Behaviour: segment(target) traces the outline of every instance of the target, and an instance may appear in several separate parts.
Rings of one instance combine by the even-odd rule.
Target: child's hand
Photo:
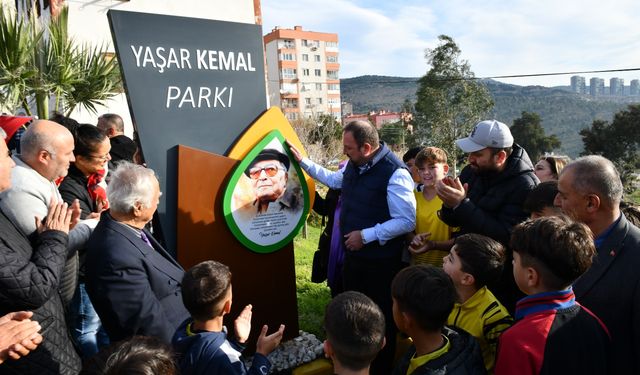
[[[285,325],[281,324],[278,330],[272,334],[267,336],[268,326],[264,325],[262,329],[259,337],[257,341],[256,352],[266,356],[274,350],[279,345],[282,338],[285,327]]]
[[[236,339],[240,344],[244,344],[248,338],[250,333],[251,327],[252,307],[251,303],[243,309],[235,321],[234,324]]]
[[[418,255],[426,252],[434,248],[434,242],[427,239],[431,236],[431,232],[417,234],[410,243],[409,248],[410,253],[414,255]]]

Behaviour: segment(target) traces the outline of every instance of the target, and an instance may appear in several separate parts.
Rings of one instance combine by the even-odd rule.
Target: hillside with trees
[[[555,135],[561,143],[558,153],[565,153],[572,157],[578,156],[583,150],[583,145],[580,130],[590,127],[595,120],[612,121],[614,114],[627,108],[628,104],[640,102],[640,97],[627,97],[619,98],[607,97],[595,98],[570,92],[563,88],[550,88],[538,86],[521,86],[506,84],[491,80],[482,80],[494,100],[494,106],[489,115],[511,126],[513,121],[521,116],[523,111],[538,114],[546,135]],[[353,104],[353,112],[364,113],[375,110],[399,111],[406,99],[415,104],[419,78],[410,78],[382,76],[363,76],[341,80],[341,92],[342,100]]]

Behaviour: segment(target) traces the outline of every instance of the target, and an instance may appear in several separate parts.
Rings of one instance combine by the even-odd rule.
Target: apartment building
[[[303,30],[301,26],[295,26],[294,29],[285,29],[277,27],[264,37],[269,98],[271,106],[279,106],[290,121],[302,118],[311,118],[324,114],[331,114],[337,119],[341,119],[341,103],[340,96],[338,34],[326,33]]]
[[[615,77],[610,79],[610,95],[613,96],[623,96],[624,94],[624,79],[620,78],[615,78]]]
[[[580,94],[585,94],[586,92],[586,84],[585,77],[576,75],[571,77],[571,88],[573,92]]]
[[[604,87],[604,79],[596,77],[594,77],[590,79],[590,95],[593,96],[600,96],[604,95],[605,92]]]

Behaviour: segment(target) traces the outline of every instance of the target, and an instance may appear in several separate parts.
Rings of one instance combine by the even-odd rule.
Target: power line
[[[446,78],[446,77],[435,79],[435,81],[455,81],[474,80],[495,79],[518,78],[543,77],[548,76],[570,75],[583,74],[610,73],[620,72],[640,71],[640,68],[623,68],[619,69],[608,69],[600,70],[578,71],[560,72],[540,73],[524,74],[504,75],[480,77],[464,77]],[[389,79],[369,80],[368,83],[383,83],[388,84],[414,82],[416,82],[421,78],[406,77],[394,77],[394,79]],[[327,81],[305,81],[299,83],[304,84],[314,84],[316,83],[327,84]],[[268,82],[280,82],[280,80],[274,80],[272,79]],[[340,80],[356,78],[355,76],[351,78],[344,78]]]
[[[545,76],[568,75],[583,74],[606,73],[619,72],[636,71],[640,71],[640,68],[626,68],[622,69],[614,69],[602,70],[580,71],[564,72],[542,73],[531,74],[511,75],[495,76],[491,77],[479,78],[477,79],[488,79],[511,78],[520,78],[541,76]]]

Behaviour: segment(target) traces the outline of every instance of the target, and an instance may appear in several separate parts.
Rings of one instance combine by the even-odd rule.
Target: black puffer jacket
[[[40,235],[33,247],[26,238],[10,221],[0,210],[0,316],[13,311],[30,310],[34,312],[33,318],[42,324],[43,341],[34,352],[16,361],[7,359],[0,367],[0,374],[33,374],[37,375],[60,374],[77,374],[81,368],[80,359],[73,346],[67,330],[61,299],[57,291],[59,281],[67,256],[68,236],[61,231],[46,231]]]
[[[464,331],[454,327],[444,327],[442,333],[449,339],[450,345],[449,351],[437,358],[415,369],[410,375],[481,375],[486,374],[486,371],[479,345],[476,340],[471,335]],[[407,371],[411,360],[416,352],[416,348],[412,345],[405,355],[394,369],[393,375],[407,375]]]
[[[508,246],[510,234],[513,226],[523,221],[528,217],[523,208],[523,203],[528,194],[539,182],[533,171],[533,166],[526,151],[518,145],[514,144],[512,153],[507,160],[506,168],[500,173],[489,176],[479,176],[468,166],[463,169],[460,175],[460,179],[463,184],[468,183],[467,198],[454,210],[443,206],[440,212],[440,218],[447,224],[454,227],[461,227],[461,234],[468,233],[476,233],[485,235]]]
[[[69,168],[67,175],[60,185],[58,189],[64,201],[71,205],[75,199],[78,199],[81,210],[81,219],[85,219],[87,216],[96,211],[96,206],[88,191],[87,182],[88,184],[88,178],[72,163]]]

